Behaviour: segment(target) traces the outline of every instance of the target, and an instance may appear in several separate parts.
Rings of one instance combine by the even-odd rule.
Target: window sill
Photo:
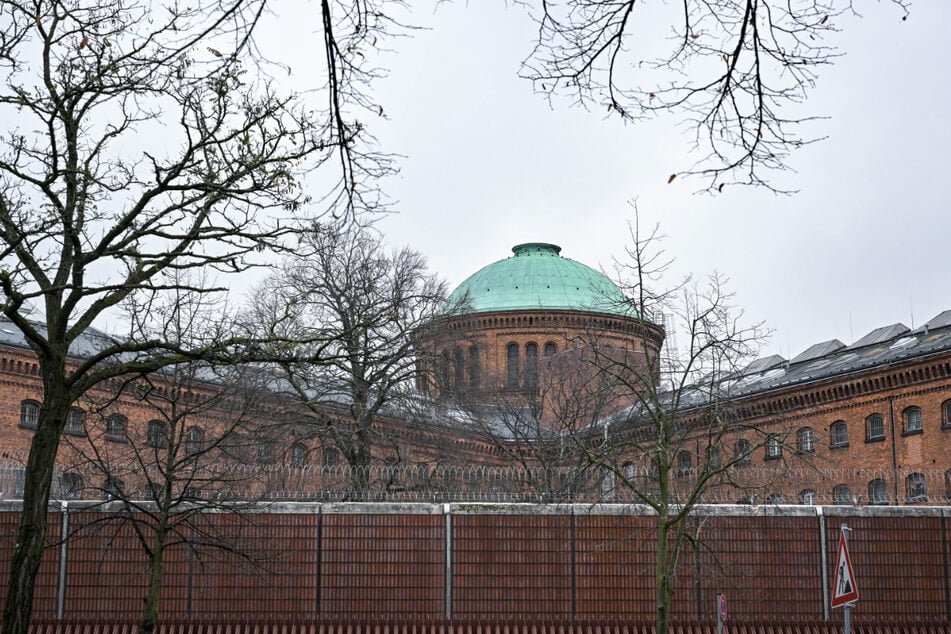
[[[37,425],[35,425],[23,424],[22,422],[18,424],[18,428],[34,431],[37,429]]]
[[[78,437],[86,437],[87,434],[83,431],[68,430],[64,430],[64,434],[71,436]]]
[[[764,461],[769,461],[778,460],[782,458],[782,454],[779,454],[775,455],[768,455],[764,457]]]
[[[883,436],[870,437],[865,439],[865,444],[880,442],[884,442],[885,438],[884,434]]]
[[[815,451],[814,449],[798,449],[796,452],[797,455],[812,455],[816,452]]]
[[[913,430],[907,430],[902,432],[902,437],[912,436],[917,435],[919,435],[923,433],[923,429],[915,429]]]
[[[847,441],[846,443],[838,444],[831,445],[830,449],[835,450],[839,450],[846,449],[849,447],[849,443]]]
[[[128,439],[123,436],[121,436],[106,434],[104,438],[108,441],[127,444],[129,442]]]

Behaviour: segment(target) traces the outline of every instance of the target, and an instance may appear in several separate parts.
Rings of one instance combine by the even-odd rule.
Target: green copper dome
[[[446,311],[459,310],[465,313],[542,309],[594,311],[636,317],[636,312],[628,303],[620,289],[605,275],[581,263],[560,256],[561,247],[545,243],[525,243],[512,248],[514,255],[486,266],[468,278],[453,291],[446,304]]]

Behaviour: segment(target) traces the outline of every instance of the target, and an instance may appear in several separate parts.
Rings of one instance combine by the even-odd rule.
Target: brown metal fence
[[[522,619],[649,621],[654,613],[656,518],[641,508],[621,505],[568,505],[286,504],[257,506],[240,513],[205,513],[167,550],[161,597],[162,614],[170,618],[256,620],[334,618],[362,621],[381,618],[462,621]],[[852,614],[855,625],[892,619],[951,621],[947,518],[950,508],[752,507],[710,506],[698,508],[688,523],[690,539],[678,567],[674,618],[682,622],[712,618],[717,593],[727,594],[730,619],[741,621],[780,617],[791,622],[841,622],[841,610],[829,610],[828,601],[841,522],[853,528],[850,544],[861,597]],[[140,535],[116,508],[74,503],[50,511],[51,532],[36,591],[36,619],[133,620],[139,616],[147,581],[147,561]],[[0,577],[8,574],[18,516],[16,503],[0,504]]]

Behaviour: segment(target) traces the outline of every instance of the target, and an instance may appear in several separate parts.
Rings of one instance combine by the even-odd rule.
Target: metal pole
[[[819,522],[819,544],[821,567],[821,580],[823,620],[828,621],[830,618],[830,603],[827,554],[826,523],[822,506],[816,506]]]
[[[448,620],[452,619],[452,599],[453,572],[452,567],[452,522],[451,505],[447,502],[444,506],[445,522],[445,600],[445,618]]]
[[[723,617],[721,607],[721,601],[722,593],[718,593],[716,596],[716,603],[717,625],[717,634],[723,634]]]
[[[847,603],[844,607],[844,634],[851,634],[851,610],[854,603]],[[851,530],[845,523],[841,523],[840,529],[842,533],[846,548],[848,548],[848,534]],[[851,582],[855,583],[854,578]]]
[[[68,551],[67,542],[69,524],[68,501],[61,501],[61,525],[59,563],[57,593],[57,601],[56,612],[58,621],[64,618],[65,603],[67,566]]]

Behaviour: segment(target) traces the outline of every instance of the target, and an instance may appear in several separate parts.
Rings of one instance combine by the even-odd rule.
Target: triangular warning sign
[[[832,590],[831,607],[836,608],[858,600],[858,591],[844,532],[841,532],[836,560],[834,581]]]

